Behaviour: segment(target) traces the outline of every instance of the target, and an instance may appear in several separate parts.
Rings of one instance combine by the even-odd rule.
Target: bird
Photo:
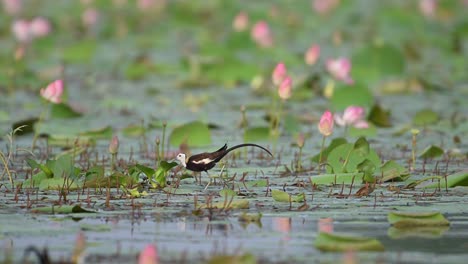
[[[218,162],[230,152],[234,150],[242,147],[246,147],[250,146],[257,147],[265,151],[271,156],[273,156],[269,150],[259,145],[250,143],[244,143],[228,148],[226,144],[219,149],[213,152],[208,153],[208,152],[197,154],[191,156],[187,159],[185,153],[179,153],[176,158],[180,162],[182,166],[189,170],[197,172],[204,172],[208,173],[208,170],[212,169],[216,164]]]

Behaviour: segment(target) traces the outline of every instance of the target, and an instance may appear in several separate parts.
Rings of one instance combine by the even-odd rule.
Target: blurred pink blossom
[[[314,65],[317,61],[320,55],[320,46],[317,44],[313,44],[313,45],[309,47],[304,56],[305,61],[307,65]]]
[[[99,12],[94,8],[87,8],[83,13],[81,18],[82,20],[83,25],[87,27],[91,27],[95,25],[98,21],[99,17]]]
[[[63,81],[59,79],[49,84],[46,88],[42,88],[40,91],[40,95],[49,102],[57,104],[61,102],[63,93]]]
[[[363,107],[355,106],[350,106],[345,109],[343,114],[341,115],[337,113],[334,116],[336,123],[341,126],[352,126],[358,128],[368,128],[369,124],[365,120],[365,111]]]
[[[139,255],[138,264],[158,264],[159,262],[159,260],[156,246],[152,244],[149,244],[141,251]]]
[[[92,0],[80,0],[81,4],[84,5],[89,5],[94,1]]]
[[[35,17],[30,23],[30,28],[31,34],[35,37],[43,37],[49,34],[51,30],[51,26],[49,21],[46,19],[42,17]]]
[[[284,100],[286,100],[290,98],[292,94],[292,79],[288,76],[286,76],[279,86],[278,91],[279,97]]]
[[[21,20],[15,20],[12,25],[12,29],[11,29],[17,40],[22,43],[26,43],[30,41],[32,37],[30,29],[30,24],[28,21],[20,19]]]
[[[273,46],[273,40],[272,33],[268,24],[264,21],[258,21],[253,27],[251,31],[251,37],[255,43],[261,47],[265,48]]]
[[[333,119],[333,114],[328,110],[326,110],[321,117],[321,118],[318,125],[318,129],[321,134],[326,137],[331,135],[333,131],[334,120]]]
[[[419,3],[419,9],[422,14],[426,17],[434,17],[436,13],[438,2],[437,4],[437,0],[420,0]]]
[[[327,14],[332,10],[338,6],[340,2],[339,0],[312,0],[312,7],[315,11],[321,15],[323,15]]]
[[[277,86],[281,84],[284,79],[286,78],[287,74],[287,70],[284,63],[280,62],[281,63],[278,63],[273,71],[272,76],[272,78],[273,84]]]
[[[236,16],[233,21],[233,29],[238,32],[241,32],[246,30],[248,26],[249,20],[248,14],[244,11],[240,11]]]
[[[327,70],[332,76],[338,80],[345,82],[347,84],[353,84],[354,82],[352,78],[350,76],[351,67],[351,63],[349,59],[341,57],[342,58],[334,59],[328,59],[326,62],[326,66]]]
[[[110,154],[116,154],[118,153],[119,145],[119,140],[118,136],[114,135],[111,140],[109,144],[108,150]]]
[[[21,11],[22,7],[22,0],[2,0],[3,8],[4,12],[10,15],[15,15],[19,13]]]

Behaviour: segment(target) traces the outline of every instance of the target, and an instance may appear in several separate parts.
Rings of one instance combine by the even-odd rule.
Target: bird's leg
[[[212,178],[209,176],[208,172],[207,172],[209,179],[210,179],[208,183],[205,187],[203,191],[207,191],[206,190],[211,183],[212,182]],[[225,168],[225,166],[224,164],[218,176],[218,178],[222,179],[221,178],[221,176]],[[215,183],[216,185],[216,182]]]

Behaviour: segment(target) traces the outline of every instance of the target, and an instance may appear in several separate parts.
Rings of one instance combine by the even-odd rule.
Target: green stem
[[[299,147],[299,152],[298,156],[297,169],[298,171],[302,171],[302,147]]]
[[[163,160],[165,156],[165,138],[167,123],[165,122],[164,121],[163,126],[162,138],[161,147],[161,153]]]
[[[43,121],[45,117],[46,111],[47,111],[46,107],[49,105],[48,102],[46,102],[44,108],[44,109],[41,113],[38,120],[35,125],[37,129],[34,129],[34,135],[32,144],[32,148],[31,151],[34,151],[39,134],[38,132],[40,129],[41,124]]]
[[[324,148],[324,147],[326,136],[323,136],[322,141],[321,148],[319,156],[319,173],[320,171],[320,170],[322,162],[322,156]]]

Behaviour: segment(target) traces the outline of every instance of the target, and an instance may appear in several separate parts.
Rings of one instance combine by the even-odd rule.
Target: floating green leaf
[[[428,182],[421,182],[416,185],[417,188],[446,188],[444,187],[450,188],[458,186],[468,186],[468,170],[462,170],[464,171],[457,172],[446,177],[438,176],[429,177],[428,180],[431,179],[437,178],[439,180]]]
[[[207,125],[203,123],[198,121],[194,121],[175,128],[172,132],[169,138],[170,144],[174,146],[178,146],[184,143],[188,144],[190,146],[194,147],[198,147],[205,146],[211,144],[211,136],[210,131]]]
[[[376,168],[376,172],[380,172],[380,159],[374,149],[369,149],[368,155],[365,155],[367,150],[366,145],[362,142],[358,144],[356,151],[355,148],[355,144],[349,143],[343,144],[338,146],[332,150],[328,156],[327,160],[328,166],[326,167],[328,173],[340,173],[357,172],[358,170],[357,166],[361,163],[366,159],[375,164]]]
[[[395,239],[417,238],[423,238],[430,239],[439,238],[443,236],[450,228],[449,226],[417,226],[405,227],[397,228],[392,226],[388,230],[387,234],[390,238]]]
[[[79,205],[64,205],[62,206],[41,207],[39,207],[31,210],[31,212],[35,213],[52,214],[63,214],[82,213],[95,213],[95,211],[89,210],[83,208]]]
[[[396,162],[392,160],[390,160],[386,162],[381,166],[381,170],[382,176],[381,181],[385,182],[388,181],[404,181],[410,177],[409,171]]]
[[[160,161],[159,165],[155,172],[153,177],[151,177],[151,180],[157,184],[157,188],[158,187],[164,188],[166,184],[166,179],[168,171],[169,171],[174,167],[178,165],[178,163],[174,162],[168,162],[163,160],[161,161]]]
[[[87,40],[89,41],[76,41],[72,43],[74,44],[68,47],[63,50],[63,60],[68,63],[88,63],[93,58],[96,48],[97,44],[96,41],[92,40]]]
[[[331,99],[331,103],[334,109],[338,111],[343,111],[347,106],[353,105],[365,107],[369,107],[374,104],[374,99],[372,93],[368,89],[366,85],[362,83],[356,83],[350,86],[348,85],[345,86],[337,85],[337,89],[335,90]]]
[[[376,166],[373,162],[368,159],[365,159],[365,160],[357,165],[357,167],[358,171],[364,173],[364,175],[363,180],[366,182],[374,182],[375,180],[373,176],[374,172],[375,172]]]
[[[347,143],[347,140],[344,138],[334,138],[329,145],[329,146],[324,149],[322,155],[322,161],[326,161],[329,154],[334,148],[343,144]],[[320,153],[316,155],[310,159],[314,162],[318,163],[320,157]]]
[[[314,243],[315,247],[323,251],[341,252],[352,251],[384,251],[384,246],[376,239],[372,238],[355,236],[351,235],[320,232],[317,237]]]
[[[439,119],[439,114],[430,109],[424,109],[419,111],[414,115],[413,120],[413,124],[419,126],[423,126],[432,124],[436,123]]]
[[[379,104],[374,104],[370,111],[370,112],[368,116],[368,120],[374,124],[379,127],[391,127],[392,125],[390,119],[390,113],[389,111],[385,111]]]
[[[252,214],[248,214],[250,213],[243,212],[240,216],[239,214],[238,220],[241,222],[260,222],[262,217],[262,213]]]
[[[249,201],[245,199],[239,200],[232,200],[228,198],[227,200],[211,204],[207,205],[206,204],[202,205],[199,208],[201,209],[210,208],[225,209],[223,210],[232,209],[248,209],[249,207]]]
[[[60,104],[52,104],[51,108],[51,112],[50,114],[52,118],[73,118],[81,116],[81,114],[72,109],[68,104],[62,103],[58,103]]]
[[[291,195],[283,191],[277,190],[273,189],[275,190],[272,190],[272,196],[275,201],[280,202],[304,202],[305,198],[305,194],[303,193],[301,193],[297,195]]]
[[[131,124],[122,129],[122,132],[125,136],[130,137],[139,137],[144,135],[147,129],[140,124]]]
[[[395,212],[391,212],[386,216],[390,224],[397,228],[403,228],[419,226],[445,226],[450,225],[449,221],[439,212],[405,212],[397,211]]]
[[[351,72],[351,76],[357,81],[363,81],[370,85],[374,84],[381,81],[386,78],[399,77],[403,74],[405,67],[405,59],[401,51],[390,45],[384,44],[372,44],[362,48],[355,53],[351,60],[352,60],[353,66]]]
[[[270,137],[270,129],[267,127],[253,127],[245,130],[244,137],[244,141],[247,142],[252,142],[265,141],[269,139]]]
[[[341,184],[362,183],[364,175],[364,173],[360,173],[354,172],[356,173],[344,173],[328,174],[324,174],[313,176],[310,177],[311,182],[314,184],[320,185]]]
[[[431,158],[435,158],[440,156],[444,154],[444,150],[443,149],[439,147],[434,145],[431,145],[427,147],[419,154],[420,159],[421,158],[426,159]]]
[[[254,255],[250,253],[245,253],[247,254],[239,255],[217,255],[210,258],[207,262],[207,264],[254,264],[258,263],[257,259]]]

